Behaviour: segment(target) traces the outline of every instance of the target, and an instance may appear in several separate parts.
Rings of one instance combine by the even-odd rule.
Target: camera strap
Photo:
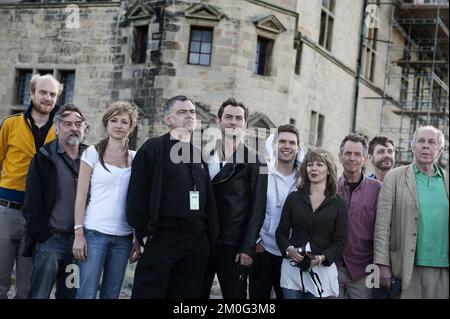
[[[316,287],[319,294],[320,299],[322,299],[322,293],[325,291],[322,289],[322,285],[319,277],[317,273],[316,273],[311,269],[310,268],[309,272],[314,284]],[[315,277],[317,278],[318,283],[316,282]],[[319,286],[320,284],[320,288]]]
[[[313,282],[316,287],[319,294],[320,299],[322,299],[322,294],[324,291],[319,277],[317,273],[316,273],[311,269],[310,268],[307,272],[309,273]],[[302,288],[302,292],[305,293],[305,288],[303,278],[303,272],[300,268],[300,276]],[[317,278],[317,282],[316,280]]]

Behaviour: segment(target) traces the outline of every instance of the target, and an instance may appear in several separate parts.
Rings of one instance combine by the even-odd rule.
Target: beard
[[[391,159],[390,164],[390,165],[391,166],[387,167],[383,164],[384,159],[383,161],[378,161],[373,163],[373,166],[380,170],[387,171],[391,169],[392,169],[393,165],[393,161]]]
[[[35,101],[33,98],[32,102],[34,110],[39,113],[45,115],[50,114],[54,107],[54,105],[48,105],[50,106],[44,105],[40,105],[42,104],[38,102],[40,101]]]
[[[72,146],[78,145],[80,142],[80,137],[77,135],[69,135],[66,139],[66,144]]]

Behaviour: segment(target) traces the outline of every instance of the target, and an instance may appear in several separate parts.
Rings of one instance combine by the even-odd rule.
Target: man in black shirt
[[[201,298],[201,285],[210,255],[210,248],[214,243],[218,233],[218,219],[209,176],[203,168],[199,149],[192,145],[191,137],[196,125],[196,113],[194,103],[185,96],[174,96],[167,101],[163,110],[165,123],[169,128],[170,132],[162,136],[149,139],[138,151],[133,162],[127,198],[127,221],[135,230],[135,234],[145,249],[136,267],[132,294],[132,298]]]

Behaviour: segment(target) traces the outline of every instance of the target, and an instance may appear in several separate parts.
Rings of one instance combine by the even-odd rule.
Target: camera
[[[297,251],[302,257],[303,255],[303,260],[300,262],[299,263],[295,262],[291,262],[291,265],[296,267],[300,268],[301,271],[306,271],[310,269],[311,263],[311,258],[307,252],[301,248],[298,248]]]
[[[299,263],[298,262],[298,266],[302,271],[306,271],[310,269],[311,263],[311,259],[307,253],[303,252],[300,254],[303,256],[303,260]]]

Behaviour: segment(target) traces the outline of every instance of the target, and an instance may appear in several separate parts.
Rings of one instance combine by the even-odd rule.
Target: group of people
[[[82,144],[87,127],[83,114],[74,104],[58,107],[55,102],[62,91],[62,85],[50,75],[34,75],[30,83],[31,106],[24,112],[4,119],[0,131],[0,298],[7,298],[12,269],[16,268],[16,298],[48,298],[56,282],[55,298],[119,298],[128,262],[137,262],[131,298],[209,298],[214,277],[217,276],[224,299],[267,299],[272,297],[290,299],[321,298],[448,298],[448,173],[436,164],[444,145],[444,134],[432,126],[418,127],[411,142],[414,160],[411,164],[395,168],[395,144],[389,137],[377,136],[369,143],[361,134],[351,133],[342,140],[338,156],[344,172],[339,178],[333,156],[326,150],[312,147],[304,154],[298,130],[292,125],[280,125],[266,142],[266,156],[264,160],[243,142],[249,114],[244,104],[232,98],[226,99],[218,109],[217,122],[221,135],[212,149],[205,152],[193,142],[193,133],[196,128],[196,110],[194,101],[181,95],[168,99],[162,108],[163,120],[169,129],[167,134],[150,138],[136,152],[129,149],[128,140],[137,123],[138,110],[129,102],[112,102],[101,118],[108,135],[93,146]],[[364,173],[365,165],[370,159],[375,172],[369,176]]]

